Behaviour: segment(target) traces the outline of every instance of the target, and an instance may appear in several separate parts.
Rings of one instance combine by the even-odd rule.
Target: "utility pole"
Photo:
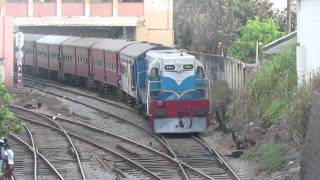
[[[291,33],[292,23],[292,18],[291,7],[292,3],[291,5],[292,0],[287,0],[287,29],[288,33]]]
[[[23,84],[22,69],[22,63],[23,57],[24,55],[22,50],[21,50],[24,45],[24,34],[21,32],[17,32],[16,35],[15,40],[16,38],[16,46],[18,49],[18,51],[16,53],[17,64],[18,78],[18,88],[23,88]]]

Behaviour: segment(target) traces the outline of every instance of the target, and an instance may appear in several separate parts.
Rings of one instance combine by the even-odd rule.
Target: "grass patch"
[[[273,123],[277,122],[287,107],[289,103],[290,99],[288,98],[279,98],[281,99],[277,99],[270,103],[269,105],[264,112],[263,116],[263,120],[264,119],[272,123]]]
[[[285,161],[283,153],[283,149],[280,145],[276,144],[264,144],[262,146],[245,151],[243,157],[257,161],[261,170],[265,170],[271,173],[276,171],[280,169]]]

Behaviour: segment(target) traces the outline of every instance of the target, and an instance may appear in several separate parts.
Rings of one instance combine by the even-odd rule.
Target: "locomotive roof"
[[[148,43],[135,43],[133,44],[132,44],[122,50],[120,54],[126,55],[131,57],[136,58],[140,56],[147,51],[156,47],[165,47],[161,45],[152,44]]]
[[[65,41],[74,37],[70,36],[62,36],[52,35],[48,35],[46,36],[45,36],[37,40],[37,43],[50,44],[59,45],[63,43]]]
[[[100,38],[76,38],[68,40],[67,41],[63,43],[63,45],[72,46],[78,47],[89,48],[101,40]]]
[[[121,50],[123,48],[130,44],[134,43],[135,41],[120,40],[112,39],[103,39],[92,47],[94,49],[104,50],[112,52],[117,52]]]
[[[32,34],[24,33],[24,40],[27,41],[32,41],[32,42],[37,40],[47,35],[36,34]]]
[[[186,58],[195,58],[195,56],[188,54],[185,52],[175,49],[170,49],[168,50],[154,50],[148,51],[147,56],[148,57],[153,58],[161,56],[162,57],[172,58],[171,57],[177,58],[175,57],[181,57],[185,59]]]

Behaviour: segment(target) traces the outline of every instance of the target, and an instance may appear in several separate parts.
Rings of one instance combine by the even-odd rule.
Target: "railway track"
[[[9,139],[13,149],[15,153],[15,168],[14,179],[27,179],[25,180],[31,179],[35,180],[40,179],[54,180],[59,179],[63,179],[63,178],[56,168],[52,164],[45,156],[38,151],[35,145],[33,140],[33,136],[30,131],[26,125],[24,125],[25,131],[18,134],[20,135],[15,134],[11,134]]]
[[[180,167],[179,174],[181,179],[240,179],[237,175],[228,164],[223,159],[219,154],[212,150],[213,148],[206,145],[205,146],[203,141],[195,143],[196,141],[193,137],[193,142],[185,146],[179,145],[179,141],[176,143],[170,139],[164,140],[157,137],[145,126],[138,126],[125,118],[118,115],[111,112],[111,116],[115,117],[127,122],[136,127],[143,130],[148,134],[154,137],[158,143],[157,145],[152,148],[157,149],[161,152],[168,155],[176,162],[176,166]],[[101,100],[101,98],[81,92],[74,91],[69,89],[66,89],[56,85],[51,86],[50,83],[45,82],[41,81],[29,80],[28,81],[33,83],[26,85],[28,86],[50,94],[56,96],[78,103],[104,113],[110,113],[110,111],[106,112],[106,111],[99,108],[99,106],[95,106],[89,105],[85,103],[87,101],[81,101],[74,98],[64,93],[53,92],[47,88],[52,87],[68,92],[69,95],[73,93],[79,96],[83,96],[94,99],[102,103],[106,103],[113,106],[127,110],[127,111],[134,112],[130,107],[123,108],[125,105],[119,105],[119,103],[108,100]],[[187,149],[193,146],[197,150],[198,154],[183,154],[180,149],[186,148]],[[124,151],[131,149],[125,147],[121,150]],[[189,137],[187,141],[191,141]],[[197,143],[197,147],[193,145]],[[162,178],[166,179],[170,176]],[[190,157],[194,156],[194,158]],[[201,150],[202,152],[198,151]]]
[[[228,179],[232,180],[233,179],[240,180],[240,178],[237,174],[229,165],[220,154],[201,138],[191,135],[180,135],[178,138],[176,134],[174,137],[170,136],[169,137],[161,136],[170,148],[173,155],[182,162],[183,162],[203,172],[211,178],[214,179]],[[186,170],[186,176],[190,179],[202,179],[198,175]]]
[[[56,133],[58,132],[52,130],[44,129],[40,126],[35,124],[28,124],[33,127],[29,128],[35,137],[35,143],[36,141],[38,151],[39,151],[45,155],[62,175],[64,179],[81,179],[86,180],[86,179],[79,156],[78,152],[68,134],[64,130],[63,128],[53,121],[52,121],[44,116],[40,116],[34,113],[27,112],[21,109],[10,106],[11,111],[20,119],[36,119],[36,120],[49,123],[59,129],[61,133]]]
[[[150,177],[149,176],[141,178],[141,175],[145,175],[143,173],[139,174],[135,171],[132,172],[132,167],[125,166],[122,162],[118,162],[118,168],[123,171],[132,176],[138,176],[135,178],[142,179],[179,179],[180,170],[177,163],[176,159],[173,158],[161,152],[151,148],[143,145],[121,136],[78,122],[73,121],[61,118],[56,118],[57,122],[61,125],[70,136],[79,139],[100,149],[110,152],[115,155],[119,156],[138,167],[144,172],[149,173]],[[206,179],[212,179],[202,172],[184,163],[181,163],[183,166],[199,176]],[[59,131],[59,129],[55,127],[50,126],[50,124],[39,122],[32,120],[26,118],[20,117],[29,122],[34,123],[40,124],[43,126],[52,128]],[[12,106],[11,107],[17,108],[19,107]]]

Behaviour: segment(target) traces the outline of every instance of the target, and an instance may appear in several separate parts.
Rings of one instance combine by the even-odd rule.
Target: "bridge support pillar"
[[[29,17],[33,17],[33,0],[28,0],[28,15]]]
[[[85,0],[85,16],[88,17],[90,16],[90,0]]]
[[[117,17],[118,15],[118,0],[113,0],[112,6],[114,7],[112,9],[113,17]]]
[[[0,73],[2,77],[4,84],[8,87],[13,87],[13,76],[14,68],[13,70],[14,65],[13,56],[14,52],[13,47],[13,19],[12,17],[4,16],[0,16]]]
[[[59,18],[62,14],[62,0],[56,0],[56,14]]]

